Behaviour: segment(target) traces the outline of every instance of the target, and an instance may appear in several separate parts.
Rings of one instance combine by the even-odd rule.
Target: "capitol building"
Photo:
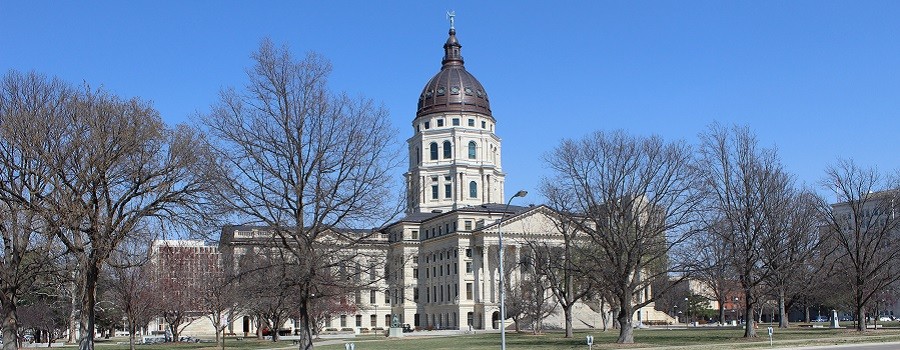
[[[452,26],[444,46],[440,69],[425,85],[418,97],[418,108],[412,123],[412,135],[408,140],[408,169],[404,174],[407,204],[404,217],[379,229],[362,249],[382,256],[383,268],[374,269],[384,273],[372,289],[358,292],[356,298],[358,311],[348,315],[335,315],[325,323],[324,328],[388,328],[395,314],[401,323],[424,329],[464,329],[487,330],[511,325],[511,320],[502,321],[500,316],[499,279],[502,272],[499,262],[499,234],[502,228],[507,283],[514,286],[529,276],[516,265],[528,256],[527,242],[536,241],[562,244],[562,238],[554,221],[554,210],[544,205],[519,206],[507,204],[512,200],[504,190],[505,176],[502,166],[501,128],[491,109],[488,91],[465,67],[460,43]],[[249,247],[260,243],[254,238],[265,235],[265,228],[248,226],[230,226],[223,229],[218,249],[224,260],[234,259]],[[603,317],[610,307],[589,301],[574,306],[573,322],[574,328],[600,328]],[[668,322],[670,318],[650,304],[634,312],[635,325],[647,321]],[[229,330],[234,333],[254,333],[257,322],[249,315],[237,318]],[[185,329],[184,334],[212,334],[213,330],[204,317]],[[546,318],[543,323],[546,329],[563,328],[565,323],[560,309]],[[651,292],[646,290],[636,298],[645,299]],[[292,329],[294,322],[289,321],[283,327]]]

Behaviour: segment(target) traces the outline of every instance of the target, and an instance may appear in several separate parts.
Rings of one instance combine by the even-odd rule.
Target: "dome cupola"
[[[461,46],[456,37],[456,30],[451,26],[448,39],[444,45],[444,53],[441,70],[427,82],[421,93],[418,101],[417,118],[427,114],[443,112],[472,112],[491,116],[491,112],[487,92],[479,81],[465,69],[463,57],[461,55]]]

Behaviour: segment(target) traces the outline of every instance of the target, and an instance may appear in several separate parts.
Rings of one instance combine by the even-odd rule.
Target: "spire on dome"
[[[456,38],[455,23],[455,11],[451,11],[447,13],[450,23],[449,36],[444,46],[445,54],[442,61],[443,68],[450,65],[463,65],[464,63],[461,53],[461,46]]]

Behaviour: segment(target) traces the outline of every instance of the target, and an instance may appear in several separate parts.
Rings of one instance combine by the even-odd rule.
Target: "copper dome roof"
[[[428,114],[442,112],[474,112],[491,116],[491,112],[487,93],[481,83],[470,73],[465,69],[463,59],[460,53],[461,46],[455,36],[455,29],[451,28],[449,32],[449,37],[444,46],[445,54],[443,58],[441,70],[435,76],[430,79],[423,89],[418,100],[417,118]]]

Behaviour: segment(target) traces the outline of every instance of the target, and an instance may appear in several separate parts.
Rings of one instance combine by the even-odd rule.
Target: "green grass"
[[[765,327],[760,327],[759,333],[760,337],[755,339],[743,339],[743,330],[734,328],[706,328],[667,330],[663,329],[635,330],[635,344],[624,345],[615,343],[619,333],[612,330],[605,332],[576,332],[575,338],[565,339],[562,333],[554,332],[541,335],[521,334],[507,334],[507,348],[511,350],[533,350],[542,349],[553,350],[586,349],[585,336],[589,334],[594,336],[594,349],[621,349],[655,347],[682,347],[690,349],[719,349],[724,347],[731,348],[745,348],[768,347],[768,339]],[[439,350],[493,350],[498,347],[500,335],[496,333],[436,338],[411,337],[402,339],[353,340],[358,350],[416,350],[420,349]],[[786,346],[835,344],[868,341],[900,341],[900,330],[882,330],[860,334],[856,332],[844,329],[835,330],[818,328],[814,329],[793,328],[786,330],[775,330],[776,345]],[[316,347],[323,350],[340,350],[345,349],[341,343]]]
[[[507,333],[508,350],[553,350],[586,349],[585,335],[594,335],[594,349],[671,348],[683,349],[768,348],[767,325],[761,325],[758,331],[759,337],[755,339],[743,339],[743,329],[706,327],[683,329],[635,329],[635,344],[626,345],[614,344],[618,335],[617,330],[603,331],[577,331],[574,338],[564,338],[561,332],[549,332],[539,335]],[[438,337],[420,336],[392,339],[381,336],[363,336],[346,340],[356,344],[357,350],[496,350],[499,343],[500,333],[484,333],[480,334]],[[807,328],[792,328],[785,330],[775,328],[775,346],[821,345],[866,342],[900,341],[900,329],[885,329],[860,333],[847,329]],[[295,348],[290,341],[271,342],[252,339],[236,340],[230,337],[226,342],[226,349],[290,349]],[[214,343],[180,343],[176,344],[138,345],[137,350],[158,350],[169,349],[192,350],[216,350]],[[98,350],[128,350],[127,338],[118,338],[98,343]],[[325,345],[319,344],[315,349],[328,350],[344,350],[344,343]]]

